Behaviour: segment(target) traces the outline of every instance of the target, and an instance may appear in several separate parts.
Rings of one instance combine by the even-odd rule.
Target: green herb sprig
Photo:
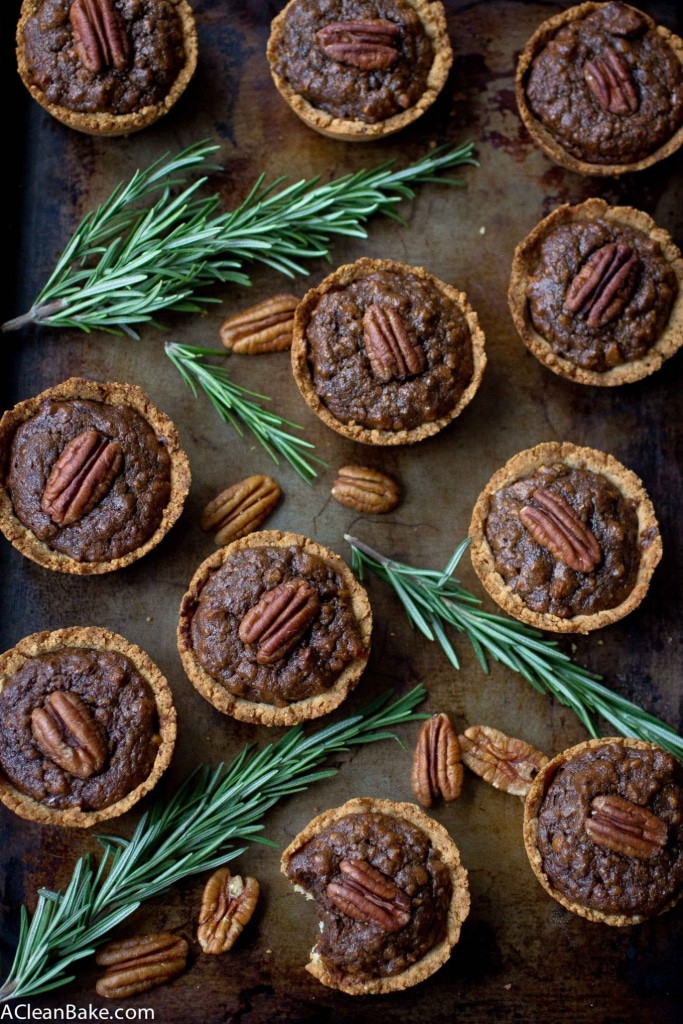
[[[457,548],[443,572],[417,568],[387,558],[356,538],[344,535],[352,550],[352,567],[361,578],[365,567],[392,586],[396,592],[412,625],[430,640],[437,640],[455,669],[460,667],[457,655],[445,631],[448,626],[467,636],[484,672],[488,672],[487,656],[505,665],[528,681],[538,692],[551,694],[574,711],[592,737],[600,735],[592,715],[600,715],[620,734],[656,743],[683,761],[683,738],[668,725],[635,704],[600,684],[602,677],[574,664],[559,648],[556,641],[546,639],[541,632],[504,616],[484,611],[479,598],[461,586],[453,575],[470,541],[465,540]]]
[[[418,686],[391,704],[392,693],[386,693],[357,713],[306,737],[300,725],[258,751],[247,745],[229,767],[199,767],[168,802],[159,797],[151,812],[142,816],[131,839],[113,836],[99,838],[105,852],[97,866],[88,855],[79,859],[64,893],[41,889],[32,919],[22,906],[19,944],[10,972],[0,990],[0,1001],[33,996],[67,984],[75,977],[68,973],[72,964],[92,954],[104,936],[148,899],[163,893],[184,878],[219,867],[244,853],[243,842],[258,842],[272,846],[277,845],[261,835],[263,815],[281,799],[300,792],[317,781],[335,776],[337,768],[319,768],[328,757],[348,750],[351,746],[396,738],[391,731],[395,726],[428,717],[414,710],[427,694],[422,686]]]

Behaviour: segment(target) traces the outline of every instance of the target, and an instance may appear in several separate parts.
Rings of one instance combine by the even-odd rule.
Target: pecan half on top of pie
[[[614,207],[594,197],[574,207],[562,205],[542,221],[515,249],[508,298],[513,319],[524,344],[542,363],[559,375],[584,384],[612,386],[639,380],[654,372],[683,345],[683,256],[668,233],[643,212],[629,207]]]
[[[145,652],[115,633],[98,627],[75,627],[30,635],[0,657],[0,801],[21,816],[45,824],[82,828],[121,815],[153,788],[171,760],[176,734],[176,718],[171,692],[164,677]]]
[[[663,550],[654,508],[639,478],[610,455],[568,443],[551,442],[521,452],[495,473],[476,502],[470,527],[473,566],[487,591],[506,612],[529,625],[553,631],[586,633],[621,619],[641,603]]]
[[[153,405],[141,389],[132,385],[71,378],[6,412],[0,421],[0,529],[20,552],[47,569],[80,575],[97,574],[119,569],[142,557],[162,539],[179,517],[190,486],[189,464],[172,421]]]
[[[178,631],[178,647],[185,671],[196,689],[219,710],[238,719],[268,725],[289,725],[325,714],[337,707],[357,684],[369,657],[372,616],[367,594],[343,561],[334,552],[303,536],[274,530],[251,533],[214,553],[199,566],[182,601]]]
[[[586,741],[565,751],[544,766],[533,782],[525,803],[524,840],[532,869],[545,890],[565,908],[587,919],[615,926],[634,925],[673,907],[683,893],[683,767],[673,756],[652,743],[619,737]]]
[[[446,81],[453,57],[442,3],[425,0],[291,0],[272,23],[267,52],[275,87],[294,112],[308,125],[322,134],[347,141],[368,141],[397,131],[416,120],[435,100]]]
[[[461,863],[458,849],[446,830],[413,804],[359,797],[314,818],[295,838],[282,855],[281,869],[297,888],[315,901],[321,932],[306,969],[323,984],[353,995],[382,994],[405,989],[426,979],[448,960],[470,908],[467,873]]]
[[[351,439],[373,445],[409,444],[433,435],[457,417],[474,397],[481,381],[486,363],[484,335],[466,295],[418,267],[412,267],[392,260],[360,258],[357,262],[340,267],[305,295],[296,310],[291,354],[294,377],[305,401],[327,426]]]
[[[545,21],[531,38],[520,58],[517,71],[517,100],[522,120],[536,143],[556,162],[571,170],[590,175],[615,175],[648,167],[677,150],[683,142],[683,41],[636,8],[618,2],[604,3],[587,2],[571,8]]]
[[[17,57],[20,76],[34,99],[59,121],[84,133],[95,135],[124,135],[143,129],[168,112],[183,93],[194,72],[197,60],[197,36],[193,13],[186,0],[24,0],[17,30]]]

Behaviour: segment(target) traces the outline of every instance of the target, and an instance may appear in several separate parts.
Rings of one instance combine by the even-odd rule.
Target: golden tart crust
[[[566,909],[588,920],[618,927],[640,924],[651,915],[619,913],[609,913],[589,907],[572,900],[555,888],[543,868],[543,859],[538,845],[539,813],[550,784],[563,766],[585,752],[597,749],[607,744],[614,745],[625,750],[654,751],[659,749],[656,745],[638,739],[619,736],[587,740],[562,752],[542,767],[532,784],[525,801],[523,828],[524,843],[531,867],[537,879],[548,894]],[[663,913],[675,906],[683,895],[683,890],[657,913]]]
[[[477,393],[486,365],[485,336],[479,324],[477,315],[470,305],[467,295],[437,278],[422,267],[414,267],[393,260],[362,257],[352,264],[341,265],[318,285],[307,292],[295,310],[293,338],[291,351],[292,371],[303,398],[316,415],[332,430],[357,442],[372,445],[388,445],[413,444],[437,433],[459,416]],[[316,392],[308,363],[309,347],[306,336],[307,327],[312,314],[323,296],[369,276],[375,272],[385,270],[399,274],[405,273],[430,284],[457,306],[462,313],[469,330],[473,361],[472,376],[455,406],[447,414],[409,429],[396,430],[365,427],[355,421],[345,422],[338,419],[322,401]]]
[[[45,568],[60,572],[79,575],[92,575],[115,571],[130,564],[146,554],[160,542],[180,516],[190,487],[191,477],[188,458],[181,447],[177,431],[171,420],[157,408],[140,388],[134,385],[112,382],[97,382],[74,376],[32,398],[21,402],[3,415],[0,424],[0,529],[13,546],[28,558]],[[151,427],[158,438],[162,438],[170,459],[170,496],[157,529],[142,545],[119,557],[99,562],[83,562],[51,548],[37,537],[16,516],[5,482],[5,470],[14,434],[20,425],[35,416],[44,400],[67,401],[71,399],[84,399],[115,406],[128,406],[137,412]]]
[[[601,628],[619,620],[637,607],[646,595],[652,575],[662,556],[662,544],[654,508],[641,480],[612,456],[590,448],[580,447],[568,442],[547,442],[521,452],[512,458],[494,474],[475,503],[470,526],[472,564],[480,580],[489,594],[503,610],[515,618],[533,627],[556,632],[585,633]],[[485,531],[492,495],[519,480],[532,474],[541,467],[557,463],[587,470],[603,476],[623,495],[636,503],[640,559],[635,584],[624,600],[614,607],[587,614],[579,614],[566,618],[550,613],[542,613],[529,608],[518,594],[514,593],[497,569]]]
[[[518,109],[522,120],[533,140],[553,161],[569,170],[583,175],[600,176],[615,176],[648,168],[678,150],[683,143],[683,125],[678,129],[670,139],[644,158],[630,163],[600,164],[579,159],[566,150],[543,124],[535,117],[528,104],[526,94],[527,77],[534,59],[563,27],[581,19],[609,5],[590,1],[566,10],[544,21],[529,40],[519,58],[516,75],[516,93]],[[637,8],[624,4],[627,9],[637,11],[683,63],[683,40],[663,26],[658,25],[647,15]]]
[[[591,198],[576,206],[562,205],[541,221],[515,249],[508,294],[509,305],[514,323],[523,342],[538,360],[558,375],[585,385],[614,386],[634,382],[652,374],[683,345],[683,256],[667,231],[659,227],[647,213],[630,207],[612,206],[600,198]],[[678,284],[678,294],[674,300],[669,319],[663,331],[644,356],[623,363],[605,371],[587,369],[554,352],[548,341],[535,329],[529,314],[527,290],[537,252],[545,239],[561,226],[575,222],[589,222],[597,219],[640,231],[658,244],[664,261],[671,267]]]
[[[124,114],[116,114],[104,111],[98,112],[75,111],[66,106],[50,102],[40,87],[32,82],[26,56],[23,30],[26,22],[35,15],[41,6],[43,0],[23,0],[16,36],[18,71],[24,84],[34,99],[52,116],[69,127],[86,134],[98,136],[120,136],[132,134],[147,127],[169,112],[185,90],[196,69],[198,49],[196,25],[192,9],[186,0],[169,0],[176,8],[181,24],[185,53],[185,61],[167,94],[161,101]]]
[[[0,656],[0,694],[7,684],[7,679],[17,673],[29,659],[69,648],[83,648],[98,651],[110,651],[123,655],[129,660],[151,689],[156,703],[159,725],[159,745],[152,769],[147,778],[124,797],[109,806],[94,811],[84,811],[76,808],[60,809],[49,807],[19,790],[0,774],[0,801],[21,817],[46,825],[57,825],[74,828],[85,828],[122,815],[152,790],[170,763],[176,739],[176,712],[168,682],[146,652],[120,635],[100,627],[71,627],[63,629],[35,633],[24,638],[11,649]]]
[[[299,118],[308,126],[323,135],[344,141],[373,141],[401,130],[419,118],[434,102],[445,85],[453,60],[453,54],[447,28],[445,9],[438,0],[404,0],[418,15],[433,46],[434,58],[428,76],[425,90],[414,105],[403,111],[378,122],[369,123],[360,119],[340,118],[313,106],[274,70],[277,48],[283,35],[288,10],[297,0],[290,1],[273,20],[267,48],[267,55],[274,84],[281,96]]]
[[[447,914],[445,937],[413,964],[396,975],[363,980],[352,976],[341,977],[328,969],[314,947],[306,970],[323,984],[351,995],[382,995],[406,989],[430,977],[449,959],[452,949],[459,940],[461,928],[470,910],[470,900],[467,871],[462,865],[458,848],[445,828],[412,803],[365,797],[351,799],[341,806],[324,812],[311,820],[282,853],[281,870],[285,875],[292,857],[310,840],[329,826],[349,815],[363,813],[377,813],[409,822],[424,833],[438,852],[451,877],[452,895]]]
[[[372,628],[372,613],[366,591],[340,557],[324,546],[302,535],[274,530],[252,533],[213,553],[198,567],[181,602],[177,636],[179,653],[186,674],[198,692],[218,710],[239,720],[270,726],[288,726],[324,715],[338,707],[356,685],[367,664]],[[195,609],[203,588],[212,576],[235,552],[262,547],[286,547],[299,546],[305,553],[315,556],[334,570],[348,588],[351,606],[358,628],[364,652],[345,666],[331,687],[323,692],[291,703],[283,708],[269,703],[252,701],[231,694],[220,682],[210,675],[199,661],[192,644],[191,624]]]

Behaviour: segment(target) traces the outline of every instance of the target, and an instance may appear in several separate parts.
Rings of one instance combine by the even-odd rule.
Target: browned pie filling
[[[571,22],[562,27],[532,62],[526,84],[526,96],[532,112],[567,151],[578,159],[597,164],[621,164],[634,163],[646,157],[672,137],[683,122],[683,70],[680,60],[643,14],[619,3],[610,3],[585,17]]]
[[[398,974],[417,961],[445,937],[452,887],[450,873],[425,833],[408,821],[379,813],[357,813],[341,818],[317,834],[290,858],[287,876],[313,896],[323,927],[316,949],[329,970],[346,977],[374,978]]]
[[[117,652],[71,647],[29,659],[6,684],[0,696],[0,769],[13,785],[49,808],[95,810],[110,806],[127,795],[150,775],[160,742],[157,708],[152,690],[127,657]]]
[[[590,470],[559,464],[543,467],[492,495],[485,531],[497,570],[511,589],[532,611],[567,618],[615,607],[624,601],[635,585],[640,559],[636,505],[605,477]]]
[[[195,656],[207,673],[236,697],[280,707],[324,692],[333,685],[345,667],[365,653],[347,586],[334,569],[319,558],[296,546],[282,547],[265,546],[234,551],[212,575],[202,589],[191,617],[190,637]]]
[[[49,102],[83,113],[128,114],[159,103],[164,99],[185,63],[185,52],[181,20],[174,4],[168,0],[45,0],[36,15],[27,20],[24,30],[25,54],[30,79],[45,95]]]
[[[7,472],[7,485],[16,516],[37,538],[53,549],[81,562],[105,562],[139,548],[157,529],[169,500],[171,463],[163,438],[158,438],[149,423],[131,407],[77,399],[60,401],[45,400],[36,415],[19,426],[12,441]]]
[[[434,56],[432,45],[417,14],[404,0],[297,0],[288,11],[282,36],[276,48],[274,67],[276,73],[313,106],[339,118],[357,119],[370,123],[382,121],[413,106],[425,91]]]
[[[683,885],[683,771],[680,764],[662,749],[644,750],[607,743],[581,752],[557,771],[543,800],[538,817],[538,843],[543,869],[554,888],[573,902],[600,912],[651,915],[658,913],[680,892]]]

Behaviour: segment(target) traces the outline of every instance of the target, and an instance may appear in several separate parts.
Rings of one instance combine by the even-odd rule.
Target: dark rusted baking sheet
[[[140,165],[206,136],[219,138],[225,173],[214,179],[229,207],[245,195],[258,173],[329,177],[392,157],[408,161],[434,143],[476,141],[481,168],[465,170],[466,191],[427,186],[404,212],[408,226],[375,219],[368,240],[339,242],[333,250],[338,264],[364,255],[388,256],[423,266],[468,292],[488,338],[489,365],[480,392],[458,422],[416,449],[365,450],[328,431],[305,407],[289,375],[287,355],[230,360],[234,379],[272,395],[277,410],[302,424],[330,466],[310,489],[286,466],[274,468],[261,448],[222,425],[205,399],[194,400],[162,353],[163,337],[149,330],[140,342],[72,331],[29,330],[3,338],[1,383],[3,408],[73,374],[137,383],[175,420],[191,460],[194,482],[185,513],[168,538],[147,557],[116,575],[80,579],[46,572],[1,541],[2,650],[34,630],[89,624],[111,627],[146,649],[171,681],[179,713],[180,739],[172,767],[156,794],[173,790],[200,757],[213,764],[233,757],[246,741],[273,739],[271,732],[222,717],[185,680],[174,645],[178,603],[196,566],[213,548],[199,528],[200,509],[221,487],[252,472],[274,472],[286,497],[268,525],[308,533],[348,558],[342,534],[349,529],[392,555],[441,567],[466,531],[474,499],[493,471],[515,452],[542,441],[564,439],[610,451],[644,479],[660,518],[666,555],[643,606],[619,624],[575,642],[577,659],[672,724],[680,725],[680,607],[683,541],[680,534],[681,355],[638,385],[604,390],[575,386],[543,369],[518,340],[507,310],[506,292],[513,247],[551,208],[594,195],[643,208],[683,243],[682,154],[651,170],[617,181],[584,179],[558,168],[528,141],[516,112],[513,82],[515,57],[539,22],[565,6],[557,3],[446,2],[456,61],[447,89],[432,111],[409,130],[381,144],[345,145],[313,134],[279,101],[263,58],[269,25],[279,3],[194,0],[200,35],[200,69],[186,94],[166,120],[129,139],[100,140],[78,135],[52,120],[28,98],[13,74],[13,25],[19,3],[5,4],[2,11],[4,107],[24,126],[16,134],[5,127],[5,165],[17,180],[4,199],[10,274],[3,289],[3,319],[27,309],[80,217]],[[471,876],[472,910],[450,962],[419,988],[390,997],[353,999],[322,987],[302,969],[318,931],[315,913],[278,873],[278,852],[256,846],[237,863],[262,882],[262,906],[231,954],[214,958],[198,955],[181,979],[126,1004],[154,1008],[158,1022],[260,1022],[403,1021],[571,1024],[649,1024],[674,1020],[683,992],[683,916],[679,909],[636,929],[609,929],[569,915],[542,892],[529,869],[521,839],[522,803],[469,776],[459,803],[434,811],[458,843]],[[482,722],[526,738],[550,755],[586,737],[574,716],[499,666],[485,677],[461,641],[462,672],[452,670],[439,648],[412,634],[393,595],[379,581],[369,581],[377,627],[369,670],[342,711],[350,711],[391,684],[402,690],[422,679],[430,690],[429,709],[450,711],[458,727]],[[38,885],[63,886],[78,855],[96,846],[94,838],[26,823],[2,808],[1,938],[4,963],[16,938],[20,902],[33,903]],[[360,794],[410,800],[410,753],[387,743],[346,756],[339,776],[284,804],[268,816],[266,834],[283,847],[316,812]],[[348,461],[363,461],[396,474],[404,483],[406,499],[394,514],[372,521],[342,508],[328,497],[335,469]],[[224,289],[225,304],[201,317],[171,318],[169,338],[216,346],[222,316],[283,287],[275,272],[256,269],[253,290]],[[203,880],[197,879],[152,902],[121,930],[176,929],[193,936]],[[31,1004],[44,1007],[104,1005],[94,991],[96,970],[85,962],[72,985]],[[680,5],[661,1],[641,6],[680,34]],[[462,577],[479,594],[480,588],[465,558]],[[318,282],[328,267],[312,265],[310,281]],[[117,825],[130,835],[131,814]],[[411,744],[417,727],[404,731]]]

